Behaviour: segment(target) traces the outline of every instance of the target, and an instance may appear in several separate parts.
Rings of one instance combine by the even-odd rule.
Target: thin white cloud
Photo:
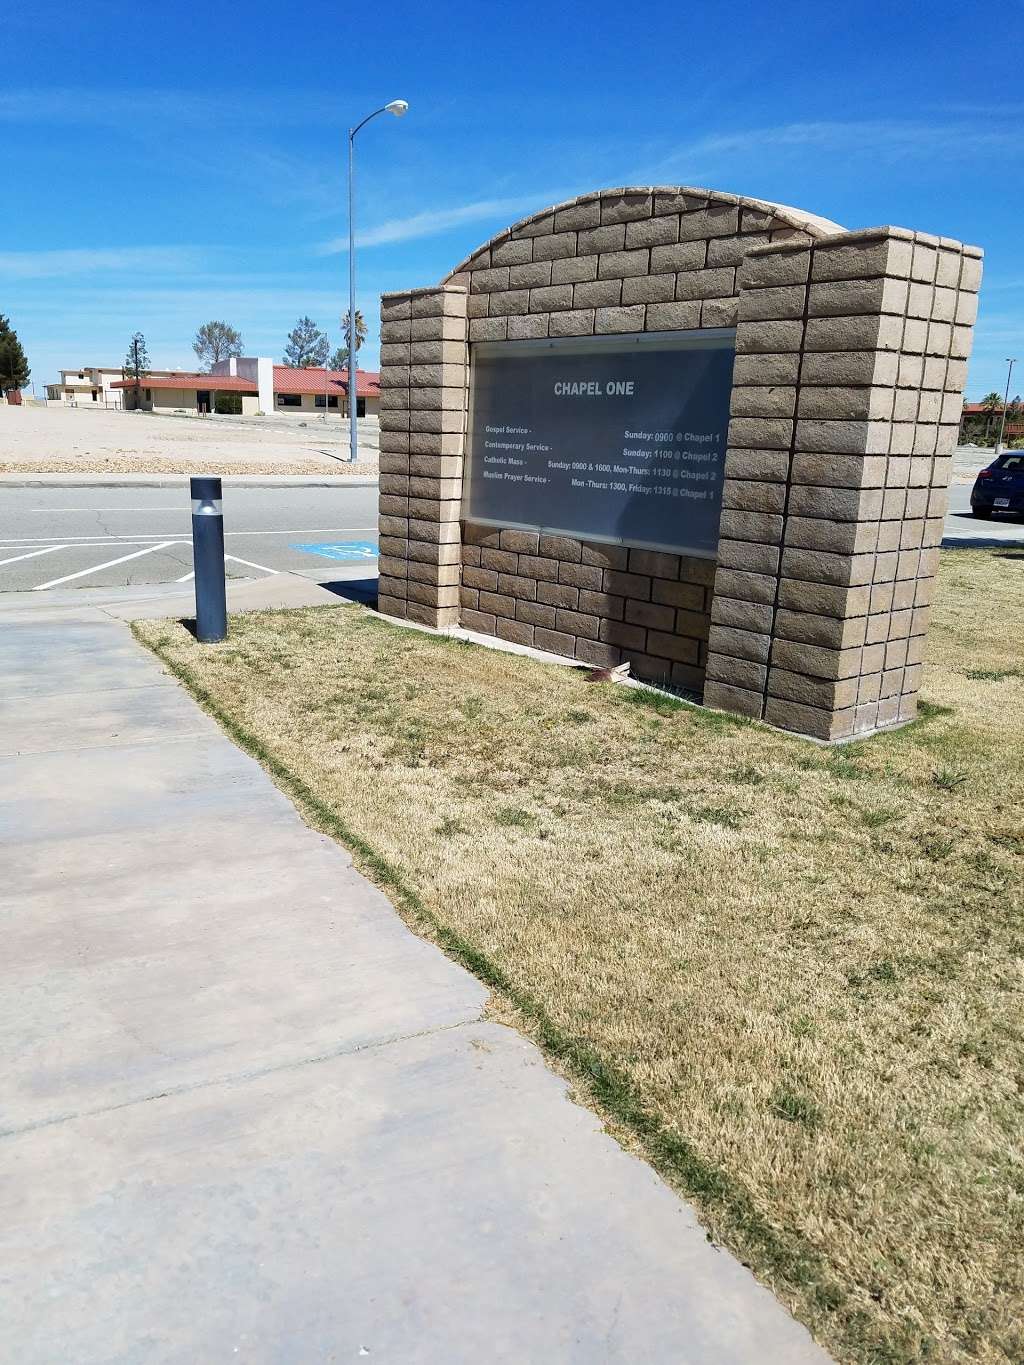
[[[335,291],[306,288],[280,292],[272,288],[234,289],[126,290],[116,289],[92,293],[82,292],[33,302],[32,315],[49,329],[70,320],[80,320],[95,329],[101,317],[104,325],[114,320],[135,319],[143,331],[152,319],[180,322],[188,330],[210,316],[224,316],[237,327],[240,317],[267,317],[283,312],[299,316],[307,312],[322,325],[334,328],[346,304],[347,282],[339,281]],[[15,311],[17,299],[7,307]]]
[[[1024,323],[1017,314],[989,314],[982,309],[975,329],[974,340],[975,351],[996,346],[1005,349],[1009,344],[1024,349]],[[984,291],[981,299],[984,304]]]
[[[196,92],[164,88],[106,89],[87,87],[28,87],[0,91],[0,122],[58,125],[62,124],[112,126],[124,132],[158,124],[202,126],[213,132],[223,130],[224,126],[245,127],[260,123],[275,127],[323,123],[325,119],[343,123],[345,110],[337,94],[309,90],[275,91],[272,97],[265,91],[233,90],[230,95],[207,96]]]
[[[200,248],[168,246],[122,247],[0,252],[0,279],[53,279],[105,273],[145,271],[174,272],[196,270],[204,261],[207,252]]]
[[[975,102],[965,101],[957,102],[943,101],[941,105],[929,106],[947,118],[951,116],[977,116],[985,119],[998,118],[1019,118],[1024,116],[1024,103],[1009,101],[1001,101],[993,97],[990,102]]]
[[[892,120],[828,121],[801,122],[708,135],[676,148],[659,163],[657,175],[676,173],[681,169],[706,175],[725,164],[751,158],[762,159],[769,151],[778,156],[810,149],[817,152],[828,151],[850,158],[861,157],[899,161],[933,157],[976,159],[980,152],[1012,147],[1019,143],[1019,134],[1012,126],[1002,129],[963,122],[923,123]]]
[[[552,201],[535,195],[524,197],[480,200],[452,208],[431,210],[403,218],[390,219],[374,227],[357,233],[357,246],[373,246],[408,241],[437,235],[462,225],[492,219],[506,219],[511,221]],[[318,254],[326,255],[348,252],[348,237],[336,237],[317,247]]]
[[[318,219],[340,211],[344,194],[344,163],[341,147],[347,112],[338,95],[306,91],[234,91],[226,95],[211,96],[191,91],[144,88],[121,90],[53,87],[0,90],[0,124],[115,128],[122,141],[143,145],[158,137],[163,176],[176,172],[189,177],[195,172],[195,133],[200,129],[218,169],[219,182],[240,186],[246,199],[256,196],[279,206],[297,205]],[[326,126],[337,130],[339,147],[331,161],[275,149],[267,140],[267,130],[289,128],[322,130]],[[305,130],[296,141],[304,142]]]

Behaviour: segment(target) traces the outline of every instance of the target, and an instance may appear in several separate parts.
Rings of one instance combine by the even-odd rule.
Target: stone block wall
[[[380,608],[387,614],[439,627],[457,624],[605,667],[629,660],[636,675],[704,691],[706,703],[828,740],[843,738],[911,718],[914,712],[981,271],[979,249],[892,227],[848,234],[835,223],[792,209],[706,190],[658,187],[605,190],[543,211],[501,233],[465,260],[440,286],[383,296],[381,365]],[[461,516],[470,358],[473,342],[723,328],[736,328],[736,356],[718,561],[471,523]]]
[[[668,553],[580,540],[570,537],[466,524],[462,552],[461,623],[467,628],[573,658],[597,667],[612,667],[628,657],[635,673],[699,692],[704,677],[703,660],[710,619],[710,588],[714,575],[714,562]]]
[[[842,231],[837,224],[760,201],[704,190],[623,188],[588,195],[532,217],[486,244],[455,270],[446,282],[468,288],[469,342],[735,327],[738,313],[737,268],[753,246],[784,240],[809,241],[826,231]]]
[[[981,274],[980,251],[946,239],[886,227],[828,238],[804,246],[782,243],[754,249],[742,266],[736,361],[705,702],[825,739],[845,738],[914,717]]]
[[[442,286],[386,296],[382,305],[382,351],[380,419],[379,548],[379,609],[387,614],[438,627],[456,624],[459,615],[460,555],[460,524],[468,374],[466,339],[466,289]]]

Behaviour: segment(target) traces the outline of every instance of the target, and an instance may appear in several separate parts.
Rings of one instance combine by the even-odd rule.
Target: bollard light
[[[196,637],[201,642],[218,642],[226,638],[227,628],[223,516],[221,478],[212,476],[200,476],[190,478],[192,506],[192,528],[196,613]]]

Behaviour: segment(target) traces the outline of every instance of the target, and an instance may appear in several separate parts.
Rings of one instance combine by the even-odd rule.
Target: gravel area
[[[369,475],[377,472],[380,432],[376,417],[359,420],[360,461],[355,465],[348,463],[348,427],[334,415],[330,418],[235,417],[231,416],[179,417],[136,412],[2,405],[0,409],[0,473],[42,472],[61,473],[209,473]]]

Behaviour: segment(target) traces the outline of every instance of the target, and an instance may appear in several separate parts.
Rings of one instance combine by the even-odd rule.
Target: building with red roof
[[[124,408],[158,412],[204,414],[215,413],[314,415],[336,411],[340,415],[348,414],[349,371],[310,367],[301,369],[280,365],[265,357],[241,357],[218,363],[209,373],[178,371],[148,372],[137,386],[132,379],[119,379],[109,387],[123,393]],[[379,373],[356,369],[357,416],[374,416],[379,412]]]
[[[983,403],[964,402],[962,411],[960,437],[961,442],[967,442],[980,435],[991,438],[998,435],[1003,412],[1003,402],[989,406]],[[1006,410],[1006,420],[1003,426],[1003,442],[1018,441],[1024,437],[1024,407],[1019,396],[1010,400]]]

